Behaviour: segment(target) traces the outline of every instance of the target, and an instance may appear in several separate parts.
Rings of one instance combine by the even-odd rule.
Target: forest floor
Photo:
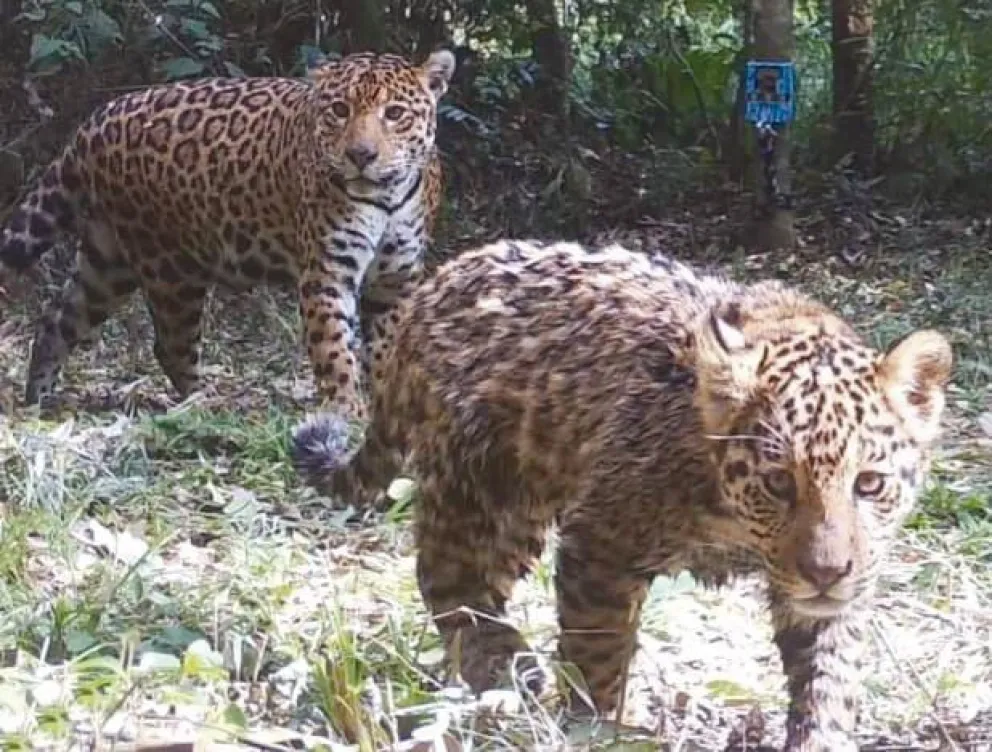
[[[782,741],[785,697],[781,670],[754,581],[706,592],[685,578],[659,578],[646,605],[623,726],[562,726],[552,700],[524,704],[505,691],[474,698],[445,676],[438,641],[415,587],[406,484],[394,483],[395,506],[385,514],[360,516],[299,485],[286,455],[286,436],[311,401],[312,383],[298,343],[296,306],[290,293],[264,291],[244,296],[219,295],[210,305],[203,360],[211,394],[170,405],[164,378],[151,355],[151,327],[140,300],[105,325],[91,346],[74,353],[61,381],[59,409],[42,415],[21,405],[24,366],[39,298],[20,294],[0,318],[0,745],[7,749],[404,749],[551,749],[680,750],[773,749]],[[930,482],[885,571],[870,638],[875,664],[866,685],[860,732],[864,750],[992,749],[992,246],[988,225],[896,209],[875,213],[873,242],[855,261],[837,256],[835,226],[808,207],[800,212],[802,247],[792,254],[749,255],[725,241],[733,218],[711,205],[702,204],[608,234],[633,245],[663,248],[682,258],[722,266],[741,279],[780,276],[834,305],[874,342],[883,344],[912,327],[937,326],[954,341],[957,364],[943,443]],[[540,653],[551,658],[556,634],[549,556],[535,575],[519,586],[510,612]]]

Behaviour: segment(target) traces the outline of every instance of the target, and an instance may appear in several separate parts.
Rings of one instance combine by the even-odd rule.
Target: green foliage
[[[992,70],[992,7],[980,0],[932,0],[926,3],[890,0],[879,4],[879,61],[876,91],[878,121],[877,144],[892,169],[912,169],[915,174],[910,187],[918,191],[926,180],[930,191],[987,191],[987,174],[992,165],[992,98],[988,95]]]
[[[220,24],[221,15],[216,5],[206,0],[166,0],[162,13],[155,17],[154,28],[160,37],[155,42],[186,52],[160,60],[158,68],[167,80],[223,73],[234,76],[244,75],[244,71],[230,60],[223,60],[224,40],[216,28]],[[214,61],[224,67],[223,71],[215,70]]]
[[[96,57],[109,48],[123,42],[123,34],[119,22],[106,11],[102,3],[92,0],[36,0],[27,5],[15,21],[29,23],[34,30],[30,54],[29,69],[41,75],[58,73],[67,62],[82,61]]]
[[[648,159],[659,149],[695,149],[692,158],[707,164],[724,158],[743,51],[741,3],[728,0],[644,0],[555,2],[562,33],[571,49],[572,77],[568,91],[570,139],[562,139],[553,104],[542,90],[535,21],[511,0],[463,0],[438,6],[404,0],[380,1],[390,49],[418,57],[440,44],[456,43],[471,54],[471,67],[456,83],[440,114],[448,126],[444,143],[462,142],[495,167],[491,177],[521,185],[542,197],[544,210],[573,207],[576,216],[562,218],[570,226],[585,214],[581,203],[548,204],[546,197],[588,182],[568,146],[581,146],[600,155],[613,148]],[[878,163],[888,177],[881,189],[936,195],[987,195],[992,164],[992,99],[988,95],[992,66],[992,6],[982,0],[879,0],[875,9],[875,95]],[[16,22],[32,34],[29,72],[51,76],[76,66],[97,65],[123,54],[148,82],[209,75],[301,75],[316,55],[346,51],[350,34],[340,10],[297,5],[291,10],[272,0],[148,0],[137,5],[116,0],[28,0]],[[820,0],[795,3],[796,56],[800,87],[794,161],[821,170],[830,169],[832,107],[830,6]]]
[[[31,28],[33,35],[28,69],[38,75],[50,75],[62,71],[67,65],[93,63],[109,52],[124,48],[138,50],[152,62],[161,77],[167,80],[213,73],[228,75],[244,75],[244,71],[232,60],[224,59],[225,43],[219,29],[223,17],[217,5],[207,0],[166,0],[139,6],[94,0],[34,0],[15,20]]]
[[[145,454],[150,457],[165,456],[176,458],[196,459],[205,456],[215,457],[224,453],[237,457],[240,461],[281,462],[287,459],[287,438],[290,424],[284,415],[274,413],[266,419],[247,418],[239,413],[195,408],[152,418],[140,428]]]
[[[915,529],[926,529],[936,526],[952,526],[966,529],[973,526],[992,527],[992,507],[990,507],[990,495],[987,490],[983,492],[974,491],[963,495],[943,484],[937,483],[921,499],[920,508],[908,525]]]

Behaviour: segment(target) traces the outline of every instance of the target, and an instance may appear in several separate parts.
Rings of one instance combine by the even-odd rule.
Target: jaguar
[[[688,571],[704,586],[718,587],[735,577],[754,574],[763,585],[790,697],[785,750],[852,752],[871,608],[881,566],[928,473],[954,361],[948,340],[936,330],[915,330],[878,351],[830,308],[775,279],[746,284],[690,267],[661,253],[635,253],[616,245],[597,246],[505,240],[466,252],[444,264],[400,305],[393,343],[373,392],[373,419],[367,440],[350,464],[325,480],[344,494],[352,487],[380,488],[405,467],[417,482],[414,526],[417,581],[453,664],[477,693],[509,681],[514,665],[536,692],[546,681],[522,635],[505,617],[516,581],[531,571],[545,547],[548,528],[557,525],[555,584],[560,631],[558,656],[580,669],[586,691],[568,693],[573,712],[615,712],[636,643],[640,611],[654,577]]]
[[[254,77],[193,79],[159,85],[115,98],[92,112],[12,214],[0,240],[0,273],[8,279],[34,265],[64,231],[77,234],[81,241],[60,301],[44,315],[33,340],[25,389],[26,402],[37,403],[52,394],[66,358],[83,339],[138,289],[144,295],[155,329],[154,354],[175,390],[183,397],[198,388],[201,319],[209,288],[215,285],[243,291],[259,285],[297,285],[308,354],[323,408],[336,420],[368,420],[367,378],[389,340],[390,311],[405,289],[422,274],[425,250],[431,240],[443,186],[436,141],[437,107],[453,74],[456,60],[450,51],[439,49],[418,66],[395,54],[358,53],[312,66],[305,78]]]

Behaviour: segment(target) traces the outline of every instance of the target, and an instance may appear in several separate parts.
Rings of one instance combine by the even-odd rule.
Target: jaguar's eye
[[[874,471],[865,471],[858,474],[854,484],[854,491],[856,495],[864,497],[871,497],[879,495],[885,487],[885,478],[881,473]]]
[[[384,115],[387,120],[395,122],[402,118],[405,111],[403,107],[396,105],[390,105],[384,110]]]
[[[763,474],[762,479],[766,490],[772,495],[784,500],[791,502],[795,500],[796,492],[796,486],[795,479],[792,473],[784,469],[773,469]]]
[[[332,103],[330,108],[332,113],[337,117],[341,119],[347,119],[350,113],[350,109],[347,103],[341,100],[337,100]]]

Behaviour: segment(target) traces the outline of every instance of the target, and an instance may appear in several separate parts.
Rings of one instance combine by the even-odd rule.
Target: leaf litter
[[[534,699],[500,689],[475,699],[446,674],[440,646],[416,590],[408,510],[411,487],[400,479],[390,491],[398,506],[385,516],[358,515],[298,486],[285,452],[287,430],[312,403],[312,382],[295,339],[298,327],[289,293],[264,291],[248,296],[220,296],[211,303],[205,331],[208,389],[181,404],[171,399],[150,352],[150,325],[138,301],[106,326],[93,347],[75,352],[60,384],[61,406],[52,415],[22,408],[19,392],[37,301],[14,303],[0,327],[0,613],[0,737],[38,749],[198,750],[203,749],[589,749],[774,750],[783,740],[786,694],[758,582],[744,579],[716,592],[700,589],[687,576],[657,579],[646,605],[622,723],[564,724],[551,695]],[[910,265],[892,252],[860,255],[860,266],[822,252],[824,231],[813,218],[803,229],[805,246],[783,258],[728,249],[724,225],[733,225],[733,210],[671,214],[599,235],[647,250],[657,248],[741,274],[784,277],[819,294],[880,342],[927,322],[949,331],[961,361],[951,396],[947,432],[921,512],[903,533],[883,576],[871,637],[874,663],[866,681],[860,729],[863,750],[992,750],[992,521],[978,502],[962,517],[965,498],[988,501],[992,478],[988,341],[992,311],[975,309],[990,280],[974,263],[989,250],[938,223],[899,216],[878,222],[889,245],[922,249]],[[520,583],[509,612],[546,664],[552,668],[556,629],[549,553],[533,577]]]

